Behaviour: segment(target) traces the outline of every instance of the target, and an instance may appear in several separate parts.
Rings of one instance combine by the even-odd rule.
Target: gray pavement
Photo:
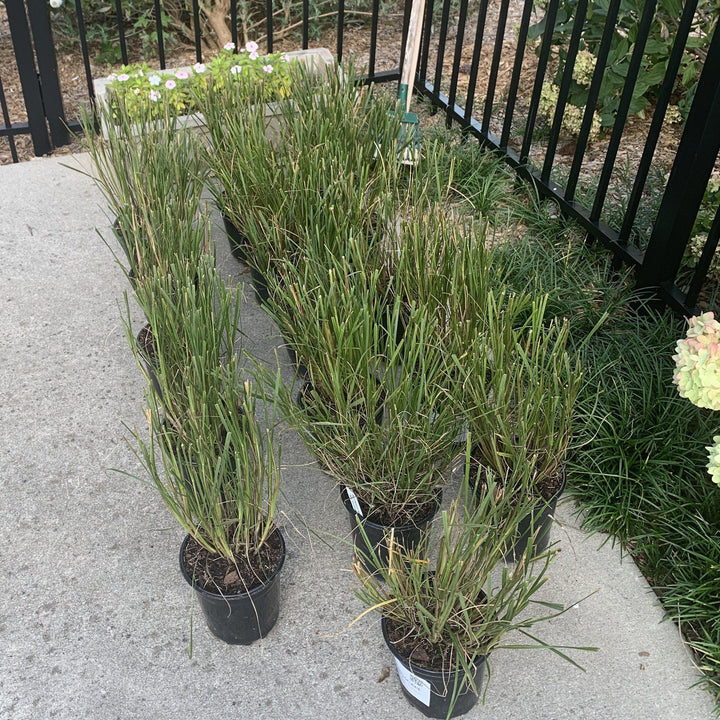
[[[324,533],[344,537],[349,526],[336,487],[316,468],[292,431],[283,432],[284,490],[281,521],[289,549],[282,580],[282,608],[277,626],[263,642],[250,647],[228,647],[209,635],[201,616],[194,621],[190,659],[191,592],[179,573],[177,555],[183,535],[152,488],[113,469],[140,474],[138,463],[126,443],[128,427],[142,427],[144,381],[127,346],[119,314],[126,281],[95,229],[111,238],[102,196],[89,179],[62,166],[88,158],[46,158],[0,169],[0,280],[3,334],[0,346],[0,528],[0,719],[9,720],[46,718],[143,720],[352,718],[421,718],[403,699],[394,669],[386,680],[378,682],[384,667],[393,665],[374,615],[343,631],[364,608],[353,595],[349,548],[340,540],[320,540]],[[503,649],[492,654],[492,678],[484,705],[479,704],[467,718],[558,720],[709,720],[714,707],[709,695],[697,687],[698,674],[674,624],[665,621],[655,597],[633,564],[601,536],[585,537],[566,506],[554,531],[562,549],[541,596],[544,600],[569,603],[598,591],[553,622],[536,628],[542,638],[560,644],[600,647],[597,653],[574,653],[585,673],[547,652]],[[248,290],[243,319],[249,349],[270,359],[280,339]],[[218,228],[218,262],[234,279],[245,280]],[[136,311],[137,330],[144,321]]]

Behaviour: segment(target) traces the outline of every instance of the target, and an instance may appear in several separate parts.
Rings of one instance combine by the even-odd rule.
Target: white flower
[[[108,81],[111,82],[115,81],[117,78],[117,74],[115,73],[111,73],[107,78]]]
[[[63,4],[63,0],[49,0],[49,3],[52,8],[56,9],[62,6]]]
[[[151,90],[149,94],[149,99],[154,102],[158,101],[160,97],[160,93],[155,90]]]
[[[271,73],[273,70],[273,66],[268,64],[268,65],[263,66],[263,71],[267,73]]]
[[[224,50],[231,51],[235,49],[235,44],[232,42],[227,42],[223,47]]]
[[[122,82],[124,82],[130,79],[129,75],[125,73],[121,74],[117,76],[117,81]]]
[[[246,50],[250,53],[256,53],[259,48],[258,44],[257,43],[253,41],[249,41],[245,46]]]
[[[194,71],[199,74],[204,73],[206,70],[206,66],[202,63],[196,63],[193,67]]]
[[[140,91],[140,89],[138,88],[134,88],[134,91],[133,91],[135,95],[139,95]]]
[[[236,74],[240,72],[242,68],[238,65],[234,65],[230,70],[231,73],[235,75]]]
[[[156,74],[149,77],[149,82],[151,86],[156,86],[160,85],[161,81],[161,78]]]
[[[254,60],[258,58],[259,56],[257,52],[255,51],[251,51],[249,55],[249,59]]]

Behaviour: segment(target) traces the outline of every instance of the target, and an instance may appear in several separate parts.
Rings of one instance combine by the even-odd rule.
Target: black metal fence
[[[447,125],[457,124],[468,134],[504,156],[520,175],[534,183],[541,194],[555,201],[565,213],[579,221],[591,238],[608,246],[617,261],[634,266],[639,287],[656,289],[663,301],[687,315],[708,293],[707,278],[720,237],[720,206],[698,259],[689,259],[686,251],[720,148],[720,25],[705,39],[704,65],[665,184],[649,183],[671,103],[689,38],[694,35],[698,0],[685,0],[662,80],[655,89],[652,114],[642,138],[629,152],[625,140],[636,85],[658,0],[646,0],[635,30],[632,55],[613,120],[602,143],[590,143],[595,113],[622,0],[605,1],[606,17],[579,127],[572,138],[563,137],[563,122],[570,109],[569,94],[592,0],[576,0],[574,16],[564,21],[571,29],[561,66],[553,65],[553,36],[561,0],[544,0],[544,30],[536,41],[529,39],[532,25],[540,19],[536,0],[435,0],[427,0],[416,89],[446,114]],[[11,123],[0,77],[0,104],[4,125],[0,125],[0,142],[6,136],[15,162],[14,137],[29,132],[37,155],[68,142],[65,118],[46,0],[5,0],[28,117],[27,123]],[[380,0],[373,0],[365,15],[370,37],[365,61],[368,82],[398,81],[411,3],[404,2],[399,52],[390,69],[377,69],[378,37],[387,20],[380,12]],[[88,45],[81,0],[73,0],[89,98],[93,98],[91,51]],[[355,12],[339,0],[334,17],[334,49],[339,61],[344,58],[347,19]],[[554,110],[542,130],[539,120],[543,89],[553,71],[558,90]],[[153,0],[158,65],[164,69],[167,62],[161,0]],[[119,53],[124,64],[135,59],[129,52],[121,0],[114,0]],[[264,46],[269,53],[275,49],[274,0],[265,0]],[[311,7],[309,0],[302,0],[298,45],[310,46]],[[199,0],[191,0],[196,61],[203,59]],[[230,0],[230,26],[233,43],[238,44],[238,0]],[[647,226],[647,203],[652,206],[646,239],[637,231],[640,210]],[[626,169],[625,185],[618,190],[617,178],[624,162]]]

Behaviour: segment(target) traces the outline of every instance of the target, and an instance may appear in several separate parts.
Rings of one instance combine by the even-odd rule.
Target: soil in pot
[[[284,563],[286,552],[284,539],[277,528],[258,554],[248,558],[243,555],[236,557],[234,563],[210,553],[189,536],[185,538],[180,551],[180,567],[184,578],[193,587],[211,632],[226,643],[248,645],[267,635],[275,624],[279,614],[280,598],[279,575]]]
[[[466,713],[478,702],[478,696],[466,680],[463,671],[446,669],[450,666],[447,649],[441,650],[430,645],[411,640],[412,634],[408,633],[408,629],[383,618],[382,629],[385,641],[394,657],[403,692],[408,701],[428,718],[446,718],[451,710],[449,717],[455,717]],[[480,656],[475,659],[473,680],[479,693],[484,678],[485,656]]]
[[[360,502],[351,489],[342,487],[341,498],[349,515],[355,552],[367,573],[374,570],[369,559],[373,551],[384,565],[388,563],[388,547],[385,539],[393,529],[394,533],[394,540],[406,550],[412,550],[418,545],[423,535],[428,529],[440,506],[442,495],[441,490],[437,498],[426,503],[417,510],[416,519],[401,525],[389,525],[391,521],[380,512],[363,508]],[[362,526],[364,535],[360,528]]]

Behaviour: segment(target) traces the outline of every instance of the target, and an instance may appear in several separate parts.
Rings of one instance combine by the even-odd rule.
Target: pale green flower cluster
[[[699,233],[691,238],[688,244],[688,251],[690,255],[695,261],[699,260],[703,251],[708,238],[707,233]],[[720,282],[720,253],[716,252],[713,257],[707,272],[707,278]]]
[[[713,445],[705,448],[708,450],[709,463],[706,466],[713,482],[720,485],[720,435],[718,435],[713,437]]]
[[[573,76],[578,85],[589,86],[591,82],[596,62],[595,56],[590,52],[586,50],[582,50],[577,53],[574,69]]]
[[[720,410],[720,323],[715,320],[712,311],[689,319],[686,338],[677,342],[676,353],[673,357],[676,365],[674,381],[678,386],[680,396],[688,399],[697,406],[714,410]]]
[[[706,191],[713,194],[720,191],[720,169],[714,169],[708,182]]]
[[[680,109],[677,105],[669,105],[666,110],[665,119],[668,123],[674,124],[682,122],[682,115]]]
[[[559,92],[558,87],[550,83],[545,83],[542,88],[538,108],[539,112],[549,120],[552,118],[557,103]],[[565,108],[562,125],[563,130],[569,135],[576,136],[580,133],[584,109],[568,103]],[[594,112],[589,137],[590,142],[600,137],[601,125],[601,121],[597,112]]]
[[[688,328],[685,339],[678,341],[673,358],[676,364],[676,372],[673,379],[677,385],[681,396],[687,398],[697,406],[714,410],[720,409],[720,323],[716,321],[711,311],[689,319]],[[713,482],[720,485],[720,434],[713,438],[713,445],[708,447],[708,460],[707,468]]]

